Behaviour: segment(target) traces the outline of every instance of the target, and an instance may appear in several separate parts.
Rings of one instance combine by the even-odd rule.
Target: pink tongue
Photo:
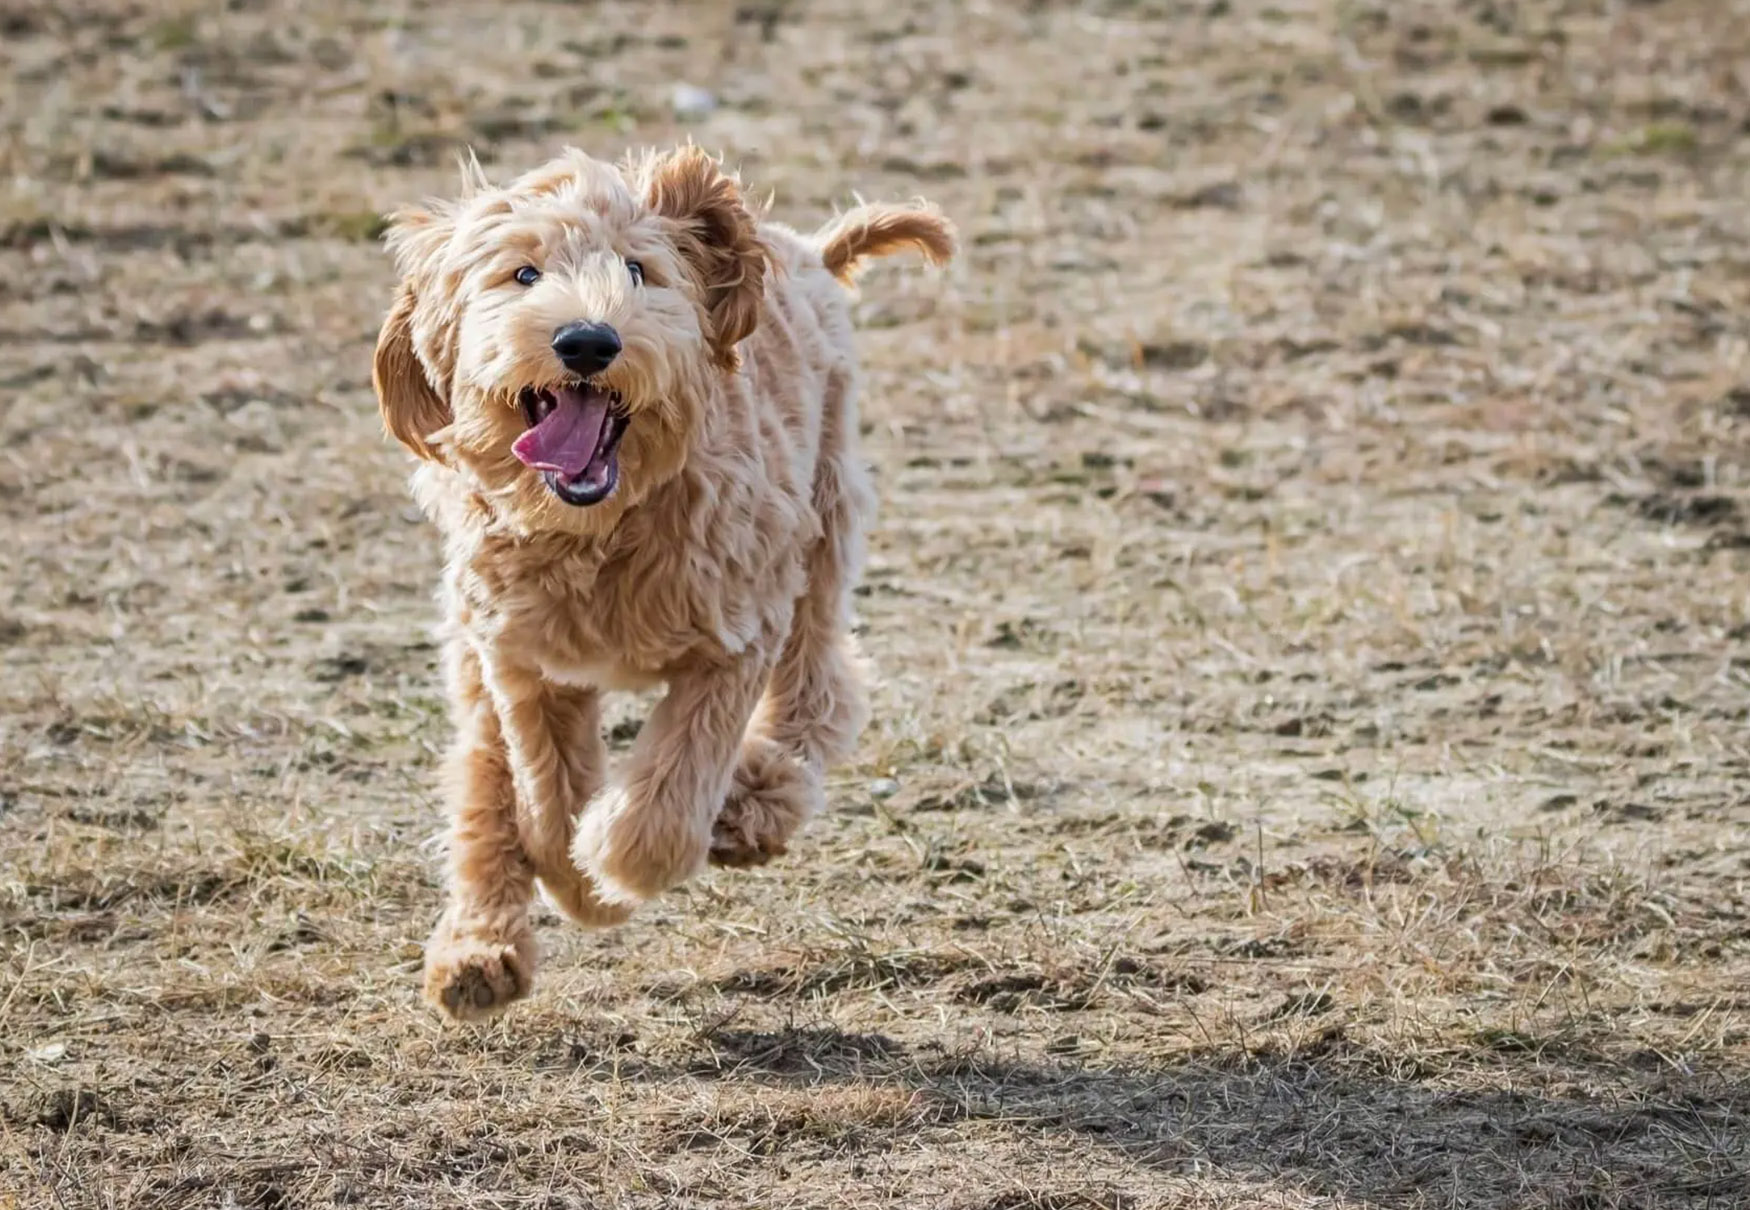
[[[538,424],[524,432],[513,444],[512,451],[519,460],[537,470],[556,472],[567,479],[575,479],[588,468],[601,442],[608,420],[609,398],[606,393],[592,388],[578,389],[566,387],[554,392],[555,406]]]

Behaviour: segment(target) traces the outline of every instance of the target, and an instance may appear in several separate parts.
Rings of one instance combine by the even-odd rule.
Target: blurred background
[[[1746,1011],[1750,958],[1749,594],[1750,6],[1739,0],[726,1],[721,3],[9,1],[0,5],[0,1207],[909,1206],[988,1210],[1166,1207],[1717,1207],[1750,1204]],[[378,239],[386,209],[455,190],[461,150],[506,179],[571,143],[603,156],[689,136],[726,156],[779,219],[810,230],[853,199],[930,198],[959,222],[965,248],[947,272],[885,260],[862,281],[865,443],[883,502],[859,609],[881,688],[857,761],[834,776],[831,811],[774,867],[706,876],[605,935],[543,923],[540,991],[489,1029],[446,1029],[417,999],[420,947],[439,905],[434,761],[447,736],[432,640],[438,545],[404,494],[408,457],[380,435],[368,361],[393,280]],[[649,703],[625,699],[610,720],[621,753]]]

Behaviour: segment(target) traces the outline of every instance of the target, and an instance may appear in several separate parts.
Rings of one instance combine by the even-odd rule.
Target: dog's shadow
[[[997,1119],[1024,1130],[1069,1131],[1159,1170],[1271,1184],[1378,1206],[1555,1207],[1571,1210],[1638,1207],[1732,1207],[1750,1205],[1750,1083],[1741,1072],[1677,1072],[1657,1058],[1629,1065],[1595,1054],[1484,1051],[1485,1062],[1439,1073],[1417,1071],[1414,1058],[1336,1041],[1286,1058],[1189,1058],[1152,1067],[1103,1067],[1069,1059],[1045,1065],[914,1051],[883,1035],[812,1028],[770,1032],[724,1029],[705,1034],[708,1050],[688,1071],[695,1077],[809,1087],[851,1082],[912,1088],[929,1101],[941,1120]],[[1527,1087],[1592,1089],[1572,1096],[1516,1091]]]

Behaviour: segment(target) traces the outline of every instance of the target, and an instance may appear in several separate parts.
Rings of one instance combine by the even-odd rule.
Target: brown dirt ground
[[[0,20],[0,1207],[946,1207],[957,1210],[1273,1207],[1730,1207],[1750,1205],[1750,318],[1750,5],[1741,0],[1308,0],[628,3],[7,1]],[[447,1028],[416,999],[420,947],[438,904],[433,756],[445,733],[430,640],[436,545],[403,496],[404,456],[378,436],[367,359],[390,283],[375,215],[451,185],[456,147],[516,170],[569,140],[603,153],[692,131],[805,226],[851,198],[929,195],[962,223],[966,252],[946,275],[889,261],[864,284],[868,443],[885,504],[861,611],[882,676],[877,717],[824,818],[781,865],[709,876],[605,935],[545,923],[539,995],[488,1029]],[[678,81],[714,90],[719,108],[683,124],[670,107]]]

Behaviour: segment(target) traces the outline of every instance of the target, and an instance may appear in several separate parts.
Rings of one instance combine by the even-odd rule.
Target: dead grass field
[[[915,1206],[967,1210],[1455,1207],[1564,1209],[1750,1207],[1750,4],[1742,0],[1187,0],[634,3],[10,0],[0,5],[0,1208]],[[861,611],[883,682],[857,764],[835,778],[832,810],[778,866],[706,877],[608,934],[545,923],[539,994],[488,1029],[447,1028],[417,1000],[420,947],[438,907],[434,752],[446,738],[431,641],[436,544],[404,496],[405,457],[379,437],[367,361],[390,284],[376,214],[451,186],[457,147],[516,170],[569,141],[605,153],[685,134],[726,151],[787,221],[811,226],[851,197],[932,197],[962,224],[965,256],[944,275],[888,261],[864,283],[867,442],[884,503]],[[711,90],[712,113],[676,118],[677,82]],[[612,733],[622,751],[642,703],[625,701]]]

